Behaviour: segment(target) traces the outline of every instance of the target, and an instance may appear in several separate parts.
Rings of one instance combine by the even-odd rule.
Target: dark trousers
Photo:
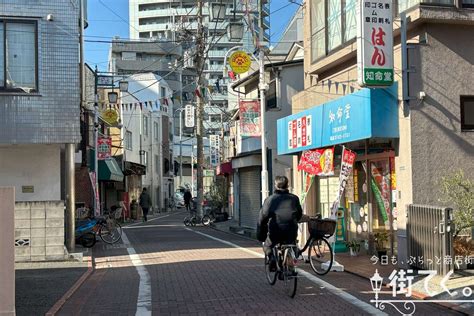
[[[266,255],[271,256],[272,254],[272,249],[278,244],[294,244],[296,240],[296,235],[294,234],[290,234],[286,236],[270,236],[270,234],[268,234],[266,239],[263,245],[263,249]]]
[[[147,217],[149,210],[149,208],[147,207],[142,207],[143,215],[144,222],[145,221],[147,221]]]

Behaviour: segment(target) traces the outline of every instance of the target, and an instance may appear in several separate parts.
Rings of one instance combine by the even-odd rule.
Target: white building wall
[[[16,194],[16,201],[57,201],[61,199],[60,162],[60,145],[17,145],[13,146],[0,146],[0,186],[14,186]],[[31,193],[22,193],[22,186],[33,186],[35,192]]]

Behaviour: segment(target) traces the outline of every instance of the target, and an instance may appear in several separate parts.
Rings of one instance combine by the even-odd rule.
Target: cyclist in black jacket
[[[259,219],[257,228],[257,232],[259,241],[264,242],[263,247],[265,253],[270,257],[270,269],[275,270],[276,266],[272,251],[273,247],[278,244],[294,244],[296,240],[298,231],[298,222],[302,216],[302,208],[299,199],[296,195],[289,193],[288,186],[288,179],[284,176],[275,176],[275,193],[266,199],[260,211]]]

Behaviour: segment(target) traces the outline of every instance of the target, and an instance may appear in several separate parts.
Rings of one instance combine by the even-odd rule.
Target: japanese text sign
[[[304,116],[300,118],[292,120],[288,122],[288,148],[291,149],[308,146],[312,144],[312,115],[307,115],[309,116]]]
[[[188,104],[185,108],[185,126],[189,128],[190,128],[194,127],[195,123],[194,108],[192,105]]]
[[[359,4],[357,46],[359,85],[364,86],[381,86],[392,85],[394,73],[393,60],[393,47],[392,0],[360,0]]]
[[[249,55],[245,52],[240,50],[231,54],[231,55],[228,62],[230,66],[234,73],[239,74],[240,74],[244,73],[248,71],[251,65],[251,59]]]
[[[110,137],[99,137],[97,141],[97,145],[98,149],[97,152],[98,158],[99,160],[103,160],[109,158],[110,158],[111,154],[112,141]]]
[[[248,137],[255,137],[260,136],[260,105],[258,101],[240,101],[240,130],[241,136]]]

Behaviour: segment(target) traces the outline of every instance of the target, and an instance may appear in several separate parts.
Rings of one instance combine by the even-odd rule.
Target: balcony
[[[222,72],[224,68],[224,65],[222,64],[220,65],[208,65],[204,71],[205,72]]]
[[[211,50],[210,52],[209,50],[208,57],[213,58],[224,58],[227,52],[228,51],[221,51]]]

